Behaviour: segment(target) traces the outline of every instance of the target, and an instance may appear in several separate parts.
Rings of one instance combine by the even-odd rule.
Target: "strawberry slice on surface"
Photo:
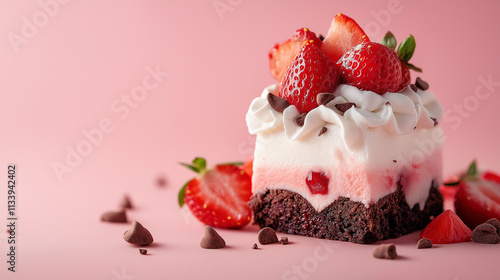
[[[234,164],[227,164],[217,165],[212,169],[206,169],[206,161],[202,158],[195,158],[191,164],[181,164],[198,173],[197,176],[185,184],[179,193],[179,204],[181,207],[186,204],[195,217],[202,222],[213,227],[224,228],[241,228],[250,222],[251,218],[251,211],[248,205],[251,194],[251,177],[242,169]]]
[[[297,30],[295,34],[289,39],[281,43],[277,44],[273,47],[269,53],[269,67],[272,75],[276,80],[280,82],[283,78],[288,68],[293,60],[297,54],[305,44],[309,42],[321,47],[322,41],[312,32],[306,28],[302,28]]]
[[[279,96],[287,100],[289,104],[295,105],[300,113],[306,113],[315,108],[318,107],[317,96],[320,93],[332,93],[340,83],[340,75],[338,67],[330,60],[322,50],[312,43],[306,43],[294,59],[287,71],[280,85]]]
[[[360,26],[351,18],[343,14],[339,13],[334,17],[327,35],[323,41],[322,49],[333,62],[337,62],[339,58],[343,56],[347,51],[359,44],[371,41]]]
[[[429,223],[420,234],[420,238],[426,238],[432,241],[433,244],[444,244],[465,242],[470,241],[472,236],[472,232],[454,212],[450,210],[446,210]]]

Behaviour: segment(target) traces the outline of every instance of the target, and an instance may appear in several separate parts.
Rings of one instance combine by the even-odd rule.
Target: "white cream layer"
[[[381,95],[368,91],[363,91],[348,85],[340,85],[335,92],[335,99],[310,111],[305,118],[304,126],[300,127],[296,125],[294,120],[299,114],[295,106],[289,106],[282,114],[276,111],[267,103],[267,92],[277,93],[277,85],[272,85],[264,90],[262,96],[253,100],[246,117],[247,123],[250,133],[257,134],[257,139],[254,159],[253,192],[257,193],[270,188],[291,190],[300,194],[309,201],[316,210],[320,211],[330,204],[340,196],[345,196],[354,201],[362,202],[366,206],[395,191],[398,181],[404,182],[406,200],[411,208],[418,203],[422,210],[425,203],[432,181],[439,185],[441,181],[441,128],[433,123],[441,121],[443,110],[431,92],[418,90],[416,94],[409,87],[400,93],[386,93]],[[305,178],[310,171],[325,172],[330,179],[328,195],[311,194],[305,182]],[[357,104],[344,113],[336,109],[335,104],[350,102]],[[317,136],[322,127],[329,129],[325,134]]]

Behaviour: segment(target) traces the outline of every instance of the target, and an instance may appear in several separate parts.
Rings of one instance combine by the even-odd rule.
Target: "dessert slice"
[[[336,39],[349,38],[349,32],[357,32],[353,36],[361,39],[335,43],[339,48],[324,47],[333,42],[324,41],[321,49],[314,44],[305,44],[291,63],[280,85],[271,85],[264,90],[261,96],[253,100],[246,117],[249,133],[257,135],[253,165],[251,208],[254,212],[254,222],[263,227],[270,227],[280,232],[363,243],[400,236],[424,227],[443,210],[442,198],[438,189],[441,183],[441,128],[442,108],[432,93],[414,85],[401,85],[406,82],[398,54],[392,49],[380,44],[366,41],[367,37],[359,36],[361,28],[353,28],[352,20],[342,20],[345,16],[337,15],[329,34],[345,34]],[[344,52],[338,61],[330,60],[340,52]]]

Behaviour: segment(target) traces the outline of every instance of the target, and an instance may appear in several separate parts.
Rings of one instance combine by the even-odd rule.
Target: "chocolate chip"
[[[385,105],[389,105],[390,107],[391,104],[388,100],[385,104]]]
[[[422,239],[420,239],[417,244],[417,249],[421,249],[432,248],[433,245],[431,240],[424,238]]]
[[[280,242],[282,245],[287,245],[289,242],[288,237],[281,237]]]
[[[321,34],[319,34],[318,37],[321,41],[324,41],[325,37]]]
[[[417,86],[415,84],[410,84],[410,86],[411,90],[415,92],[416,94],[418,89]]]
[[[278,238],[275,231],[271,228],[269,227],[265,227],[261,229],[258,234],[258,240],[260,244],[264,245],[278,242]]]
[[[377,246],[373,252],[373,257],[381,259],[395,259],[397,256],[396,247],[395,245],[391,243],[392,244],[384,244]]]
[[[394,163],[397,163],[397,160],[393,160]]]
[[[280,113],[282,113],[289,105],[288,101],[285,99],[279,96],[275,95],[271,93],[268,93],[267,98],[267,100],[270,106],[275,110]]]
[[[126,214],[124,210],[119,210],[121,211],[109,211],[102,214],[100,220],[101,218],[101,221],[117,223],[125,223],[127,222],[127,218]]]
[[[259,249],[257,244],[255,242],[252,247],[252,249]]]
[[[434,124],[435,127],[438,123],[436,118],[431,117],[431,120],[433,120]]]
[[[497,232],[500,236],[500,221],[496,218],[492,218],[486,221],[486,223],[488,223],[492,225],[497,229]]]
[[[417,88],[422,89],[420,90],[425,90],[429,89],[429,84],[421,79],[422,78],[418,77],[417,76],[415,84]]]
[[[472,233],[472,237],[473,241],[477,243],[490,244],[496,244],[500,242],[500,237],[497,232],[497,230],[495,226],[489,223],[484,223],[479,225],[474,229]]]
[[[157,178],[156,182],[157,186],[162,188],[166,186],[167,182],[166,178],[162,176],[161,176]]]
[[[335,98],[335,95],[331,93],[321,93],[317,95],[317,101],[318,105],[323,105],[327,104],[327,103]]]
[[[133,206],[131,202],[130,197],[127,195],[125,195],[122,199],[120,203],[119,204],[119,205],[121,208],[125,208],[129,209],[133,208]]]
[[[349,102],[348,103],[344,103],[336,104],[335,106],[338,110],[342,112],[346,112],[349,109],[354,106],[355,108],[357,104]]]
[[[141,249],[143,248],[139,249],[139,253],[142,255],[146,255],[147,254],[147,250],[145,249]]]
[[[328,127],[322,127],[318,135],[319,136],[320,136],[325,133],[326,133],[328,129],[326,128]]]
[[[304,124],[304,123],[307,113],[303,113],[299,114],[295,119],[295,122],[297,125],[302,127]]]
[[[218,249],[223,248],[227,245],[226,244],[224,240],[212,227],[207,225],[206,227],[205,225],[205,234],[203,238],[202,238],[200,242],[200,246],[205,249]]]
[[[131,228],[124,233],[123,238],[126,242],[136,245],[142,246],[146,246],[152,243],[153,242],[153,238],[150,232],[138,222],[133,220]]]

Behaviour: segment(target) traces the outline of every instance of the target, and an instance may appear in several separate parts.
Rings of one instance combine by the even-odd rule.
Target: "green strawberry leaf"
[[[397,50],[397,53],[399,58],[402,62],[407,63],[411,58],[413,56],[416,45],[415,39],[411,34],[410,37],[409,37],[402,42],[399,46]]]
[[[478,178],[478,174],[476,161],[474,160],[469,166],[466,174],[466,178],[470,180],[477,180]]]
[[[180,163],[180,164],[197,173],[202,174],[206,172],[206,161],[204,158],[198,157],[192,161],[192,164]]]
[[[395,37],[389,30],[384,37],[381,42],[381,44],[393,50],[395,50],[397,45],[397,42]]]
[[[184,198],[186,188],[190,181],[188,181],[188,182],[184,184],[182,188],[180,190],[178,194],[178,202],[180,207],[183,207],[184,203],[185,203]]]
[[[240,166],[244,164],[244,162],[229,162],[220,164],[218,165],[231,165]]]
[[[460,182],[460,180],[456,181],[443,183],[444,186],[448,186],[450,187],[454,186],[458,186]]]
[[[408,63],[406,63],[406,64],[408,68],[418,72],[422,72],[422,69],[417,67],[412,64]]]

